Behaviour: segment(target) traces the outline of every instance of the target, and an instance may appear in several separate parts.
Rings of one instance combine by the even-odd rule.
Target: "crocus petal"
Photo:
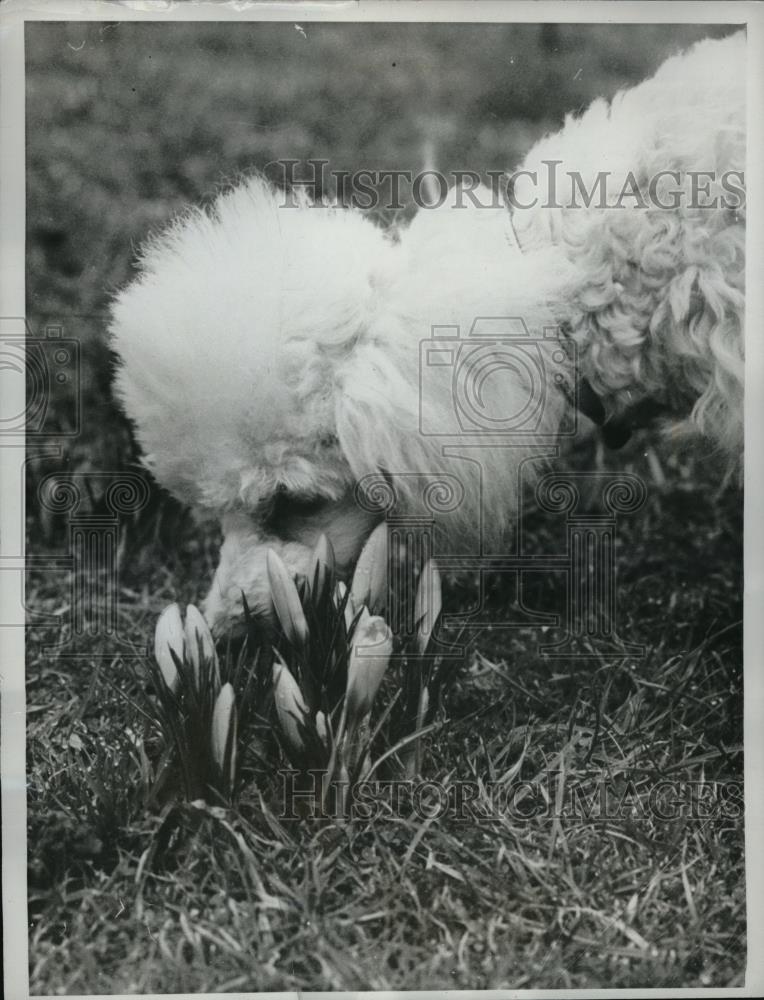
[[[351,721],[357,722],[370,712],[373,701],[388,665],[393,647],[393,636],[389,627],[380,616],[361,617],[357,626],[349,660],[346,696],[346,705],[348,717]]]
[[[385,612],[388,589],[388,535],[386,523],[382,523],[372,532],[362,550],[357,562],[351,585],[351,595],[356,606],[367,605],[372,612]]]
[[[424,566],[420,577],[415,600],[414,613],[414,621],[417,625],[417,635],[416,640],[417,650],[421,655],[425,652],[442,609],[442,588],[440,572],[434,560],[430,559]]]
[[[213,710],[211,739],[213,760],[221,770],[225,767],[226,753],[230,745],[229,781],[232,781],[235,772],[236,754],[236,738],[237,720],[234,689],[230,683],[226,683],[220,690]]]
[[[195,681],[198,689],[203,667],[211,669],[217,684],[219,684],[219,665],[212,635],[206,621],[196,606],[189,604],[186,609],[185,632],[187,656],[193,667]],[[200,663],[199,652],[200,641],[203,661]]]
[[[273,666],[274,699],[280,724],[285,736],[292,747],[297,750],[303,749],[304,745],[298,722],[304,722],[307,715],[308,709],[302,696],[299,686],[283,660],[277,659]]]
[[[306,644],[309,637],[308,628],[297,588],[292,577],[284,563],[274,550],[268,550],[266,559],[272,599],[275,611],[286,637],[291,644],[299,648]]]
[[[177,690],[179,679],[178,671],[172,656],[171,649],[181,662],[184,655],[184,633],[179,606],[174,603],[165,608],[160,616],[155,629],[154,655],[166,685],[172,691]]]

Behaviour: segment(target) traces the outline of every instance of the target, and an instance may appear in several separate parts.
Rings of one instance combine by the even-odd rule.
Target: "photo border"
[[[753,2],[677,2],[668,4],[606,0],[542,0],[535,2],[500,0],[363,0],[359,3],[266,3],[233,1],[177,3],[170,0],[105,0],[47,0],[38,4],[8,0],[0,6],[0,121],[3,139],[0,166],[0,308],[4,317],[17,317],[22,325],[25,311],[24,263],[25,225],[24,25],[29,22],[66,20],[111,21],[337,21],[558,22],[593,23],[616,19],[622,23],[742,23],[748,27],[748,177],[764,179],[764,8]],[[758,510],[764,493],[764,452],[756,436],[764,425],[764,338],[751,335],[764,327],[764,237],[762,189],[755,185],[748,186],[749,223],[747,239],[746,437],[749,445],[745,471],[745,671],[744,726],[746,810],[746,878],[749,952],[745,988],[649,989],[653,996],[757,996],[764,992],[764,955],[754,942],[764,940],[764,863],[759,845],[764,832],[764,668],[761,663],[764,640],[764,532]],[[28,996],[28,936],[26,870],[25,675],[23,602],[24,540],[19,514],[19,492],[25,455],[24,443],[0,444],[0,612],[10,624],[0,629],[0,658],[2,805],[4,968],[7,997],[18,1000]],[[463,998],[644,996],[645,990],[582,990],[446,991]],[[436,997],[445,991],[311,993],[315,997]],[[220,997],[293,997],[296,993],[241,994],[203,994]],[[17,378],[11,384],[20,413],[24,406],[23,386]]]

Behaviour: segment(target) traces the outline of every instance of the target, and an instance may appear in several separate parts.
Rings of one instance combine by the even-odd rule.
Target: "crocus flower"
[[[386,607],[388,584],[388,536],[386,523],[382,523],[372,532],[362,550],[357,562],[351,586],[351,595],[356,608],[366,604],[373,613],[384,612]]]
[[[315,719],[315,726],[317,734],[324,745],[328,747],[329,743],[329,734],[325,714],[321,711],[317,711]]]
[[[317,593],[321,594],[327,580],[334,573],[335,559],[332,544],[324,533],[319,538],[313,551],[311,569],[309,577],[309,581],[311,588],[315,580]]]
[[[356,609],[352,597],[348,596],[347,600],[344,607],[344,617],[346,630],[349,631],[356,614]],[[347,594],[347,588],[343,581],[338,581],[335,587],[335,605],[338,609]]]
[[[213,759],[222,772],[225,766],[226,754],[230,745],[229,782],[233,781],[236,762],[236,742],[237,720],[234,689],[229,682],[221,687],[213,710],[211,740]]]
[[[280,724],[284,734],[292,748],[299,751],[305,747],[299,725],[305,721],[308,711],[299,686],[283,660],[279,657],[274,663],[273,668],[274,699]]]
[[[417,628],[416,646],[420,655],[424,653],[428,645],[442,608],[442,589],[440,572],[434,560],[430,559],[424,566],[420,577],[415,600],[414,611],[414,621]]]
[[[426,718],[429,707],[429,692],[426,686],[421,690],[418,712],[418,717],[417,722],[418,726],[421,726]]]
[[[217,688],[219,684],[219,663],[211,633],[206,621],[196,606],[189,604],[186,610],[185,628],[186,648],[186,655],[193,668],[195,682],[198,690],[203,667],[207,665],[211,667]]]
[[[184,631],[179,606],[175,602],[163,610],[156,625],[154,643],[154,654],[166,686],[172,691],[176,691],[179,683],[178,671],[172,654],[174,653],[179,661],[183,661],[184,653]]]
[[[393,637],[390,628],[381,617],[366,614],[361,616],[355,631],[349,660],[346,696],[346,711],[351,724],[358,722],[370,712],[373,701],[388,665],[393,647]]]
[[[295,583],[285,564],[275,551],[268,550],[266,559],[272,599],[275,611],[286,637],[292,645],[299,648],[305,645],[309,639],[308,627]]]

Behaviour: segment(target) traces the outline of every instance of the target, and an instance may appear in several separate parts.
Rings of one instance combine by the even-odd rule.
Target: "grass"
[[[646,657],[618,662],[544,659],[538,629],[487,630],[474,637],[435,728],[425,737],[423,776],[454,793],[462,781],[478,791],[473,810],[485,812],[496,782],[530,805],[557,801],[562,810],[467,821],[452,813],[425,819],[409,794],[397,809],[345,823],[279,820],[280,778],[249,755],[250,781],[233,810],[169,801],[158,810],[145,809],[137,738],[143,728],[141,655],[165,604],[199,600],[212,576],[219,539],[216,526],[198,522],[155,487],[145,509],[119,526],[118,627],[122,643],[83,635],[70,647],[45,650],[63,637],[72,581],[65,570],[30,569],[26,596],[32,617],[27,646],[30,973],[32,993],[194,992],[268,990],[735,986],[743,983],[746,956],[743,839],[739,791],[742,775],[742,498],[734,486],[720,488],[712,461],[640,436],[618,454],[595,458],[591,443],[569,458],[573,466],[632,471],[648,482],[647,504],[619,521],[618,602],[621,635],[646,646]],[[555,35],[536,26],[498,28],[386,25],[369,28],[306,25],[307,40],[291,26],[28,25],[28,313],[34,330],[56,321],[82,342],[83,425],[58,457],[30,463],[27,512],[30,553],[65,552],[69,522],[41,507],[36,492],[44,475],[132,470],[136,457],[129,429],[111,402],[102,317],[110,291],[126,280],[135,244],[188,200],[211,196],[221,179],[281,157],[328,156],[335,167],[420,168],[426,137],[434,135],[441,168],[508,168],[540,132],[558,124],[564,112],[643,76],[674,48],[708,31],[704,28],[564,27]],[[710,816],[659,815],[649,799],[661,782],[678,798],[695,788]],[[526,527],[540,553],[560,552],[561,520],[533,513]],[[604,781],[620,808],[615,819],[575,816],[572,803],[588,803]],[[523,594],[529,606],[559,611],[559,585],[536,573]],[[446,580],[445,608],[468,607],[475,594],[468,579]],[[511,599],[498,578],[487,595],[494,611]],[[89,508],[103,511],[103,492],[95,483]],[[52,421],[64,422],[65,400],[56,399]]]

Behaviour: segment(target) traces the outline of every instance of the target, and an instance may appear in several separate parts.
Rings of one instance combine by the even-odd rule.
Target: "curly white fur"
[[[568,118],[562,131],[537,143],[521,168],[542,175],[550,161],[560,161],[559,172],[579,172],[591,193],[598,173],[606,170],[609,207],[584,209],[568,184],[558,186],[557,208],[516,209],[513,217],[520,242],[527,253],[554,245],[574,269],[568,289],[558,297],[556,313],[580,345],[582,369],[611,412],[618,415],[647,397],[690,421],[734,462],[742,453],[743,436],[745,228],[745,200],[729,194],[744,181],[746,150],[746,42],[742,32],[721,41],[707,40],[665,62],[653,78],[616,96],[611,104],[599,99],[579,118]],[[618,198],[631,176],[636,183],[636,197]],[[663,175],[656,197],[650,195],[650,181]],[[529,205],[527,195],[518,190],[518,202]],[[518,179],[527,188],[530,177]]]
[[[581,348],[585,373],[615,413],[646,396],[682,409],[733,453],[742,441],[742,214],[704,209],[575,208],[514,210],[513,227],[506,209],[471,206],[453,198],[438,210],[423,210],[399,237],[387,234],[358,213],[306,203],[285,208],[279,195],[256,177],[219,197],[209,212],[191,212],[145,249],[139,276],[114,302],[111,335],[120,363],[116,386],[155,477],[183,500],[215,511],[223,518],[225,541],[205,612],[218,630],[232,624],[240,614],[242,590],[250,605],[264,612],[270,607],[264,560],[266,547],[276,547],[295,572],[305,572],[311,547],[322,530],[330,536],[342,565],[351,565],[376,518],[356,505],[352,491],[362,476],[382,470],[394,476],[402,504],[412,511],[421,503],[421,490],[406,473],[437,477],[459,471],[458,461],[444,452],[443,439],[420,433],[420,419],[431,428],[453,424],[452,394],[420,391],[419,345],[438,326],[458,327],[464,338],[479,317],[522,317],[536,339],[552,324],[564,323]],[[652,80],[567,122],[561,133],[541,141],[523,165],[530,171],[553,159],[593,180],[600,170],[635,174],[641,184],[661,169],[744,169],[743,40],[705,43],[665,64]],[[447,523],[454,538],[493,545],[515,510],[520,465],[541,440],[530,436],[514,439],[485,437],[480,453],[483,495],[471,489]],[[521,368],[484,383],[481,404],[489,421],[514,410],[532,390]],[[568,403],[550,377],[540,433],[554,433]]]

